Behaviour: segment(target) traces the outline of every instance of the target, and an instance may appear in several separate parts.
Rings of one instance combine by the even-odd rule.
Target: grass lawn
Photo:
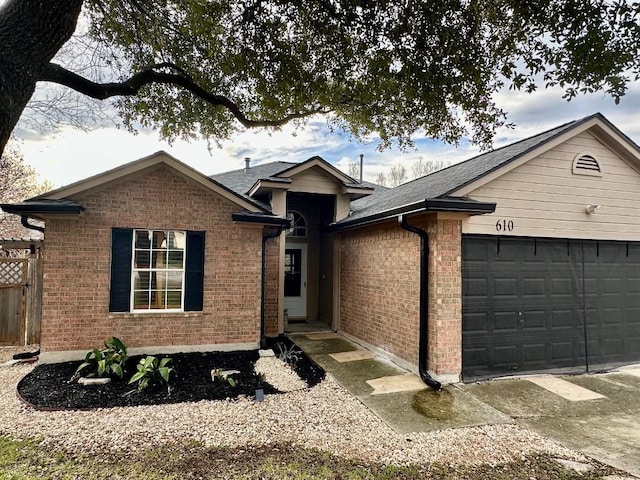
[[[161,448],[123,454],[83,455],[73,455],[52,451],[35,441],[16,441],[0,436],[0,480],[70,479],[128,479],[137,480],[222,479],[254,479],[329,480],[336,479],[353,480],[364,479],[368,480],[397,479],[411,480],[434,479],[479,479],[522,480],[538,479],[578,480],[599,479],[616,472],[611,467],[595,464],[591,472],[582,474],[564,468],[547,456],[529,457],[517,462],[494,466],[464,466],[452,467],[436,464],[398,467],[345,459],[315,450],[302,449],[287,445],[273,445],[264,447],[228,448],[206,448],[199,444],[181,445],[167,445]]]

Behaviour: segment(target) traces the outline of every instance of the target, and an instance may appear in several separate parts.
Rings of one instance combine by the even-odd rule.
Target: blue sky
[[[393,148],[381,152],[376,149],[376,138],[366,144],[355,142],[345,134],[331,133],[322,118],[310,120],[307,127],[296,132],[288,126],[277,132],[247,131],[210,149],[205,141],[176,141],[170,145],[152,131],[143,131],[135,135],[123,129],[104,127],[88,132],[67,127],[54,134],[43,134],[20,125],[16,131],[25,160],[35,168],[42,178],[50,180],[57,186],[62,186],[145,156],[160,150],[166,151],[205,174],[211,174],[244,167],[244,157],[251,157],[253,164],[275,161],[302,161],[317,154],[345,171],[349,162],[357,161],[362,152],[365,157],[364,179],[373,181],[379,172],[388,172],[392,165],[401,163],[410,171],[411,165],[419,159],[455,162],[469,158],[478,153],[478,149],[464,139],[457,147],[428,139],[416,134],[416,149],[403,152]],[[497,103],[509,113],[508,120],[517,126],[513,129],[500,129],[494,140],[494,148],[535,134],[566,122],[598,112],[603,114],[634,141],[640,144],[640,82],[635,82],[618,106],[602,93],[579,97],[569,102],[562,99],[562,89],[541,90],[531,95],[519,92],[504,91],[496,95]]]

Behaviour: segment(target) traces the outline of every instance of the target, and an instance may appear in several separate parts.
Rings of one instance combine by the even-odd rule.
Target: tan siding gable
[[[339,180],[325,172],[324,170],[318,167],[314,167],[304,171],[291,177],[292,183],[291,187],[288,191],[296,192],[300,192],[324,194],[339,194],[341,190],[341,184]]]
[[[640,203],[640,173],[587,131],[585,131],[469,193],[470,198],[480,201],[494,201],[498,204],[494,214],[472,217],[463,223],[463,233],[498,234],[568,238],[581,238],[627,240],[637,240],[640,236],[640,217],[637,213],[637,207]],[[572,163],[577,154],[592,154],[599,162],[602,172],[602,177],[572,174]],[[591,204],[601,205],[600,212],[590,215],[585,212],[586,206]],[[505,232],[504,227],[509,226],[511,221],[514,229]],[[503,230],[498,231],[497,222]]]

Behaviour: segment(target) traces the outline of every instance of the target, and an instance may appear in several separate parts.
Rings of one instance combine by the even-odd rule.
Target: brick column
[[[459,381],[462,367],[462,283],[461,260],[461,219],[456,217],[444,218],[439,214],[437,218],[427,220],[426,229],[429,235],[428,311],[429,325],[428,360],[428,370],[435,378],[444,383],[451,383]]]

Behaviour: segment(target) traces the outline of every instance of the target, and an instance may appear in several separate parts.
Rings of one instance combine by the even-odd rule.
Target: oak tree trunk
[[[1,154],[14,128],[33,93],[40,74],[54,56],[75,31],[83,0],[8,0],[0,10],[0,154]]]

